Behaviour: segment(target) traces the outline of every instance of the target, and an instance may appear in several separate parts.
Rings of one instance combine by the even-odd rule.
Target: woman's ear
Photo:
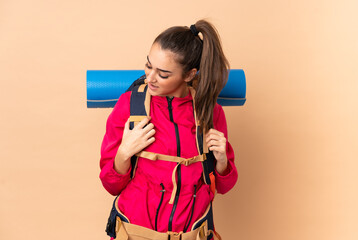
[[[197,69],[195,68],[191,69],[186,75],[186,78],[184,80],[185,82],[189,82],[193,80],[195,77],[197,73]]]

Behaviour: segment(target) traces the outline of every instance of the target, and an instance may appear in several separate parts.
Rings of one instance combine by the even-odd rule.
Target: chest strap
[[[142,151],[134,155],[145,158],[155,161],[156,160],[161,160],[165,161],[176,162],[183,165],[188,166],[192,164],[193,163],[206,161],[206,154],[199,155],[189,158],[185,158],[174,156],[167,155],[161,154],[146,151]]]
[[[174,156],[166,155],[150,152],[144,151],[142,151],[138,153],[137,152],[136,156],[146,158],[154,161],[159,160],[174,162],[178,163],[174,169],[173,170],[172,175],[173,189],[169,203],[169,204],[173,204],[175,197],[177,189],[177,185],[176,178],[177,167],[181,164],[187,166],[197,162],[204,162],[206,159],[206,154],[203,154],[195,156],[191,158],[185,158]]]

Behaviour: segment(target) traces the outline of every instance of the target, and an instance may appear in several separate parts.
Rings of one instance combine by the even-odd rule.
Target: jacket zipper
[[[180,164],[177,168],[177,176],[178,178],[176,195],[174,201],[172,211],[169,219],[168,230],[168,231],[172,231],[172,227],[174,214],[177,206],[180,192],[181,186],[181,167]],[[181,151],[180,146],[180,142],[178,126],[174,121],[173,119],[172,106],[172,102],[173,98],[171,98],[167,97],[168,104],[168,108],[171,122],[173,122],[175,128],[177,144],[177,156],[180,157],[180,153]]]
[[[157,222],[160,208],[162,204],[165,190],[164,187],[163,183],[160,184],[162,188],[161,193],[162,191],[162,194],[161,199],[157,209],[155,221],[155,230],[158,231],[157,228]]]
[[[189,226],[193,216],[195,203],[196,195],[196,187],[198,186],[194,185],[194,188],[193,201],[191,213],[189,220],[186,226],[185,226],[183,231],[184,233],[188,231],[187,230]]]
[[[168,108],[171,122],[173,122],[175,128],[177,144],[177,156],[180,157],[181,148],[180,146],[180,142],[178,126],[174,121],[173,119],[172,106],[172,102],[174,98],[171,98],[167,97],[168,103]]]

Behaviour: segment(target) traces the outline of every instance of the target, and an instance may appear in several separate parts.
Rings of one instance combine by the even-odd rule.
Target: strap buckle
[[[194,160],[192,157],[191,159],[187,159],[187,160],[181,162],[181,164],[186,165],[184,166],[188,166],[191,165],[194,161],[192,160]]]
[[[168,231],[167,233],[168,235],[168,240],[181,240],[182,238],[182,233],[184,232],[178,232],[180,233]]]
[[[184,165],[187,166],[191,165],[192,164],[200,161],[202,162],[206,160],[206,154],[200,154],[202,155],[195,156],[187,159],[180,162],[179,163]]]

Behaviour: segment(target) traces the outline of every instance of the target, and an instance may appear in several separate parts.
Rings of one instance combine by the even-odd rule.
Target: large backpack
[[[196,123],[196,138],[199,155],[189,159],[185,159],[177,156],[169,156],[143,151],[131,157],[131,178],[135,177],[135,173],[137,162],[139,157],[144,157],[153,160],[161,159],[159,160],[177,162],[177,165],[173,172],[173,183],[174,187],[171,199],[169,203],[172,204],[177,193],[176,189],[177,187],[175,176],[177,168],[181,163],[187,166],[198,161],[202,162],[204,183],[210,185],[211,190],[215,195],[215,158],[212,152],[207,149],[204,139],[204,133],[200,130],[200,126],[196,118],[195,110],[194,111],[194,115]],[[145,82],[146,76],[144,75],[134,81],[126,92],[131,91],[130,106],[129,128],[131,129],[144,118],[150,115],[150,95],[147,91],[148,86]],[[209,240],[213,238],[220,239],[220,236],[216,233],[214,229],[212,209],[212,204],[211,202],[204,215],[197,221],[193,225],[191,233],[193,230],[202,231],[205,237],[202,239]],[[113,204],[110,216],[108,220],[106,231],[109,236],[116,238],[116,233],[126,234],[118,228],[118,225],[130,224],[128,218],[121,213],[117,206],[118,196],[117,196]],[[174,233],[168,232],[167,235],[168,235],[167,239],[177,239],[172,236],[180,233]],[[195,109],[194,102],[195,92],[193,88],[189,88],[191,93],[193,96],[193,109]],[[159,234],[164,234],[151,230],[158,234],[157,238],[160,238]],[[142,227],[137,226],[140,230],[136,230],[142,232]]]

